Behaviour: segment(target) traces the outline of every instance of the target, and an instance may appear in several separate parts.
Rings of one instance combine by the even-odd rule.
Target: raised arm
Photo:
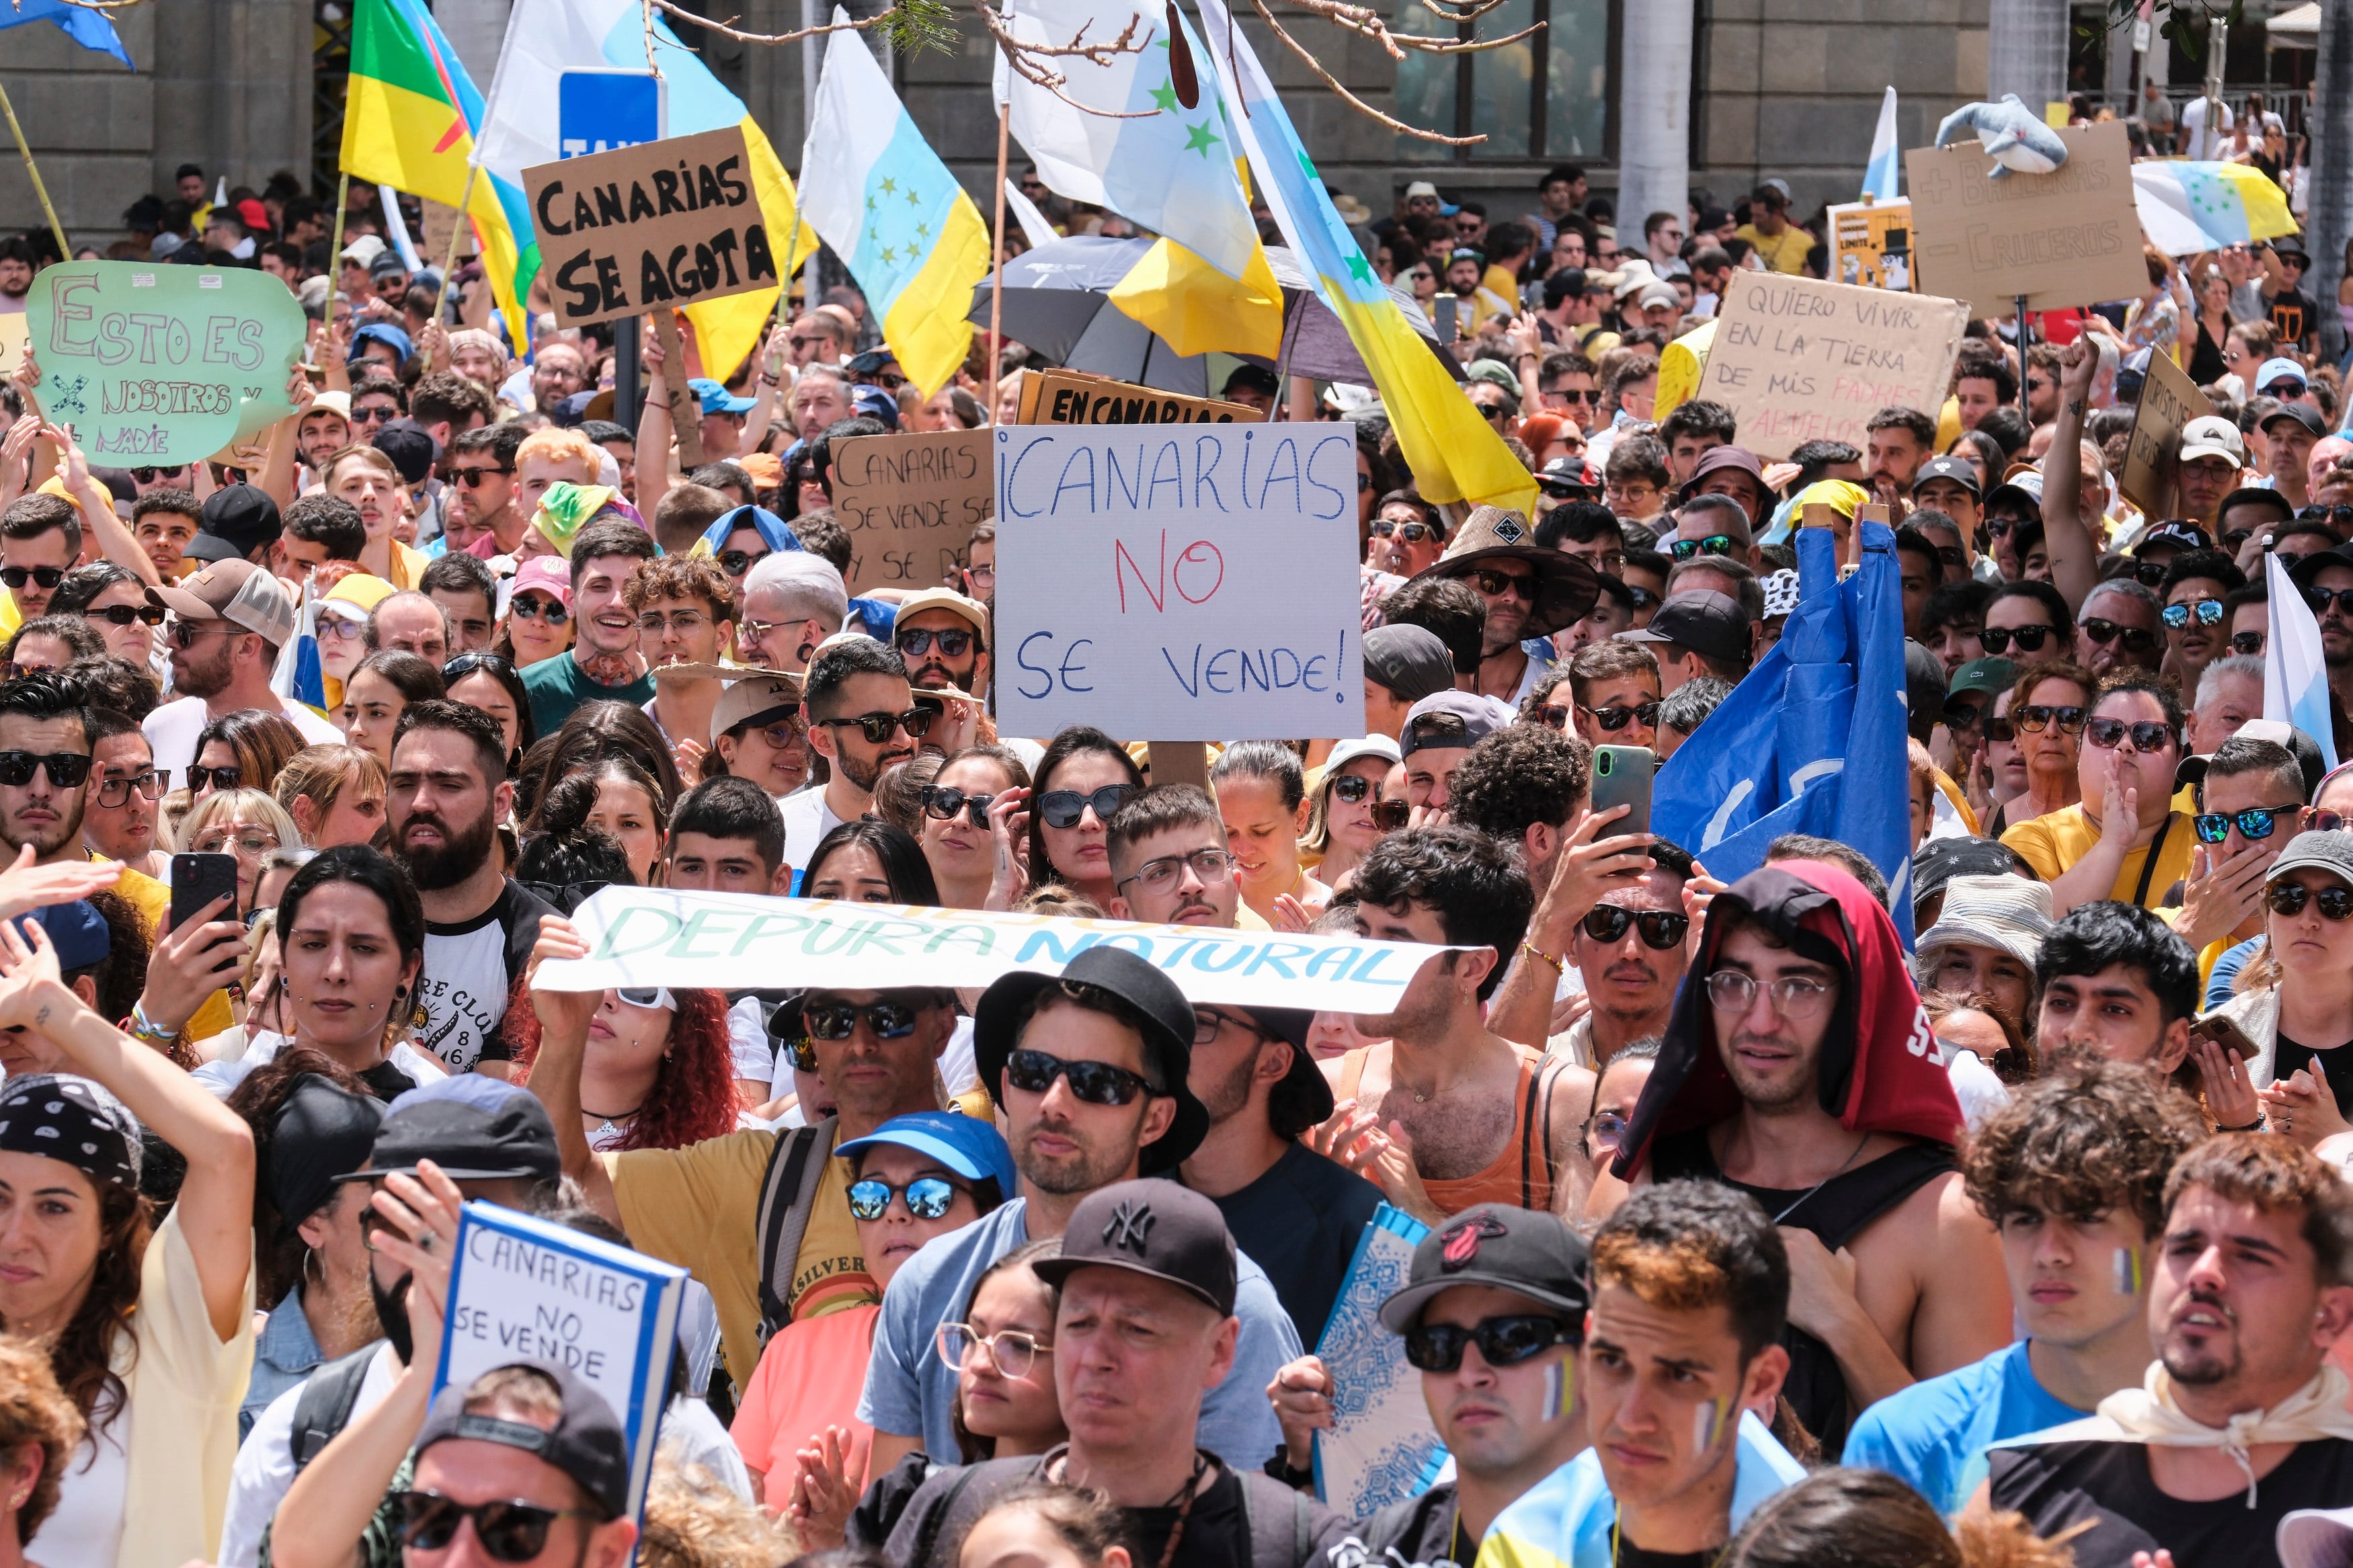
[[[531,1068],[528,1086],[542,1102],[554,1126],[565,1174],[581,1183],[592,1207],[617,1225],[624,1224],[609,1174],[591,1149],[582,1124],[580,1086],[588,1026],[600,1000],[600,993],[553,991],[535,984],[537,966],[545,960],[586,957],[588,947],[569,921],[555,916],[545,916],[533,956],[531,977],[526,983],[543,1032]]]
[[[674,432],[670,403],[667,356],[649,321],[641,322],[639,336],[641,370],[646,379],[636,447],[638,457],[638,508],[649,522],[672,481]]]
[[[2045,464],[2042,510],[2052,584],[2071,605],[2080,606],[2096,584],[2100,544],[2091,521],[2081,516],[2082,440],[2091,387],[2098,368],[2098,353],[2090,339],[2080,337],[2063,351],[2060,405]]]
[[[66,487],[82,513],[84,521],[106,558],[132,571],[144,583],[153,586],[162,581],[154,565],[116,512],[112,494],[93,478],[85,456],[68,429],[51,426],[44,429],[43,437],[56,452]]]
[[[254,483],[282,510],[290,506],[295,499],[295,478],[300,423],[314,405],[316,394],[306,371],[298,366],[290,373],[287,392],[293,412],[270,428],[263,466]]]

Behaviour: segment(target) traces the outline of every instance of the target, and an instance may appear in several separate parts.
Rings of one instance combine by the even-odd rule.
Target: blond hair
[[[546,459],[574,464],[581,470],[574,482],[583,485],[595,484],[601,470],[598,449],[580,429],[551,427],[533,431],[519,445],[514,460],[519,465],[527,460]]]

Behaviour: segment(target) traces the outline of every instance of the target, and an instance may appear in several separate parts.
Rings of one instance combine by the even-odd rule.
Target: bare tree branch
[[[1366,102],[1332,74],[1305,47],[1291,35],[1274,16],[1266,0],[1251,0],[1253,7],[1276,37],[1306,65],[1328,89],[1356,111],[1381,123],[1395,132],[1449,146],[1474,145],[1486,140],[1483,134],[1462,137],[1451,136],[1412,126]]]
[[[891,16],[889,10],[869,18],[826,24],[779,34],[756,34],[740,30],[730,24],[706,18],[670,0],[643,0],[649,17],[649,37],[652,12],[657,8],[669,15],[689,22],[695,26],[741,42],[766,45],[783,45],[843,31],[862,31],[882,24]]]
[[[1087,44],[1084,23],[1067,46],[1031,44],[1014,36],[1003,15],[981,0],[974,6],[1014,72],[1073,108],[1102,118],[1150,118],[1160,110],[1113,111],[1078,101],[1062,89],[1070,84],[1068,75],[1039,62],[1047,59],[1077,58],[1107,68],[1120,54],[1141,53],[1150,39],[1137,40],[1134,35],[1142,17],[1133,15],[1118,37],[1107,44]]]

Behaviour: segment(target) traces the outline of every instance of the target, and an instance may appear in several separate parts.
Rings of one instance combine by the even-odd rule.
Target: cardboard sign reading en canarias
[[[1016,417],[1016,424],[1127,425],[1143,424],[1223,424],[1261,422],[1264,415],[1250,405],[1187,395],[1067,369],[1023,370]]]
[[[1766,459],[1782,458],[1806,441],[1829,438],[1864,447],[1864,425],[1878,409],[1894,405],[1932,410],[1940,406],[1968,311],[1954,300],[1767,273],[1742,273],[1727,287],[1696,395],[1733,410],[1744,446]]]
[[[301,360],[306,338],[306,320],[293,294],[276,277],[256,270],[76,260],[46,268],[35,279],[25,311],[30,344],[42,374],[37,394],[47,418],[72,427],[93,465],[166,468],[206,458],[292,412],[285,389],[290,370]]]
[[[997,679],[1000,728],[1008,734],[1050,734],[1075,723],[1175,742],[1363,732],[1354,436],[1346,424],[1197,425],[1183,428],[1001,426],[997,431]]]
[[[852,595],[881,587],[915,590],[952,581],[976,527],[989,516],[995,488],[987,429],[860,437],[833,444],[831,464],[833,510],[851,542],[852,563],[846,581]]]
[[[752,180],[742,128],[730,127],[526,168],[522,172],[543,255],[543,268],[561,325],[574,327],[638,315],[659,304],[688,305],[777,285],[777,266]]]
[[[1914,214],[1914,287],[1965,302],[1976,317],[2000,318],[2015,313],[2017,296],[2025,295],[2030,310],[2042,310],[2137,298],[2148,289],[2126,126],[2119,121],[2056,132],[2068,147],[2068,162],[2046,175],[2013,172],[1996,181],[1989,176],[1995,164],[1974,138],[1947,148],[1913,148],[1905,152],[1905,179]]]
[[[2150,354],[2119,483],[2122,492],[2151,520],[2175,516],[2174,497],[2182,432],[2189,419],[2211,413],[2211,405],[2191,379],[2164,351]]]

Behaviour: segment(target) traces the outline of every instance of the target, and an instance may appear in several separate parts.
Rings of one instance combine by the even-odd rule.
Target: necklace
[[[599,1125],[590,1131],[592,1139],[618,1134],[622,1131],[621,1124],[629,1121],[643,1110],[642,1102],[640,1106],[623,1112],[606,1115],[584,1109],[584,1117],[599,1117]]]
[[[1867,1143],[1871,1134],[1866,1131],[1854,1148],[1838,1168],[1797,1198],[1773,1217],[1772,1223],[1778,1226],[1788,1215],[1848,1169]]]
[[[1176,1507],[1177,1515],[1156,1564],[1156,1568],[1169,1568],[1181,1542],[1189,1515],[1200,1490],[1199,1483],[1209,1464],[1208,1456],[1197,1448],[1192,1468],[1186,1481],[1159,1507]],[[1068,1446],[1049,1462],[1047,1472],[1050,1478],[1068,1485]]]

